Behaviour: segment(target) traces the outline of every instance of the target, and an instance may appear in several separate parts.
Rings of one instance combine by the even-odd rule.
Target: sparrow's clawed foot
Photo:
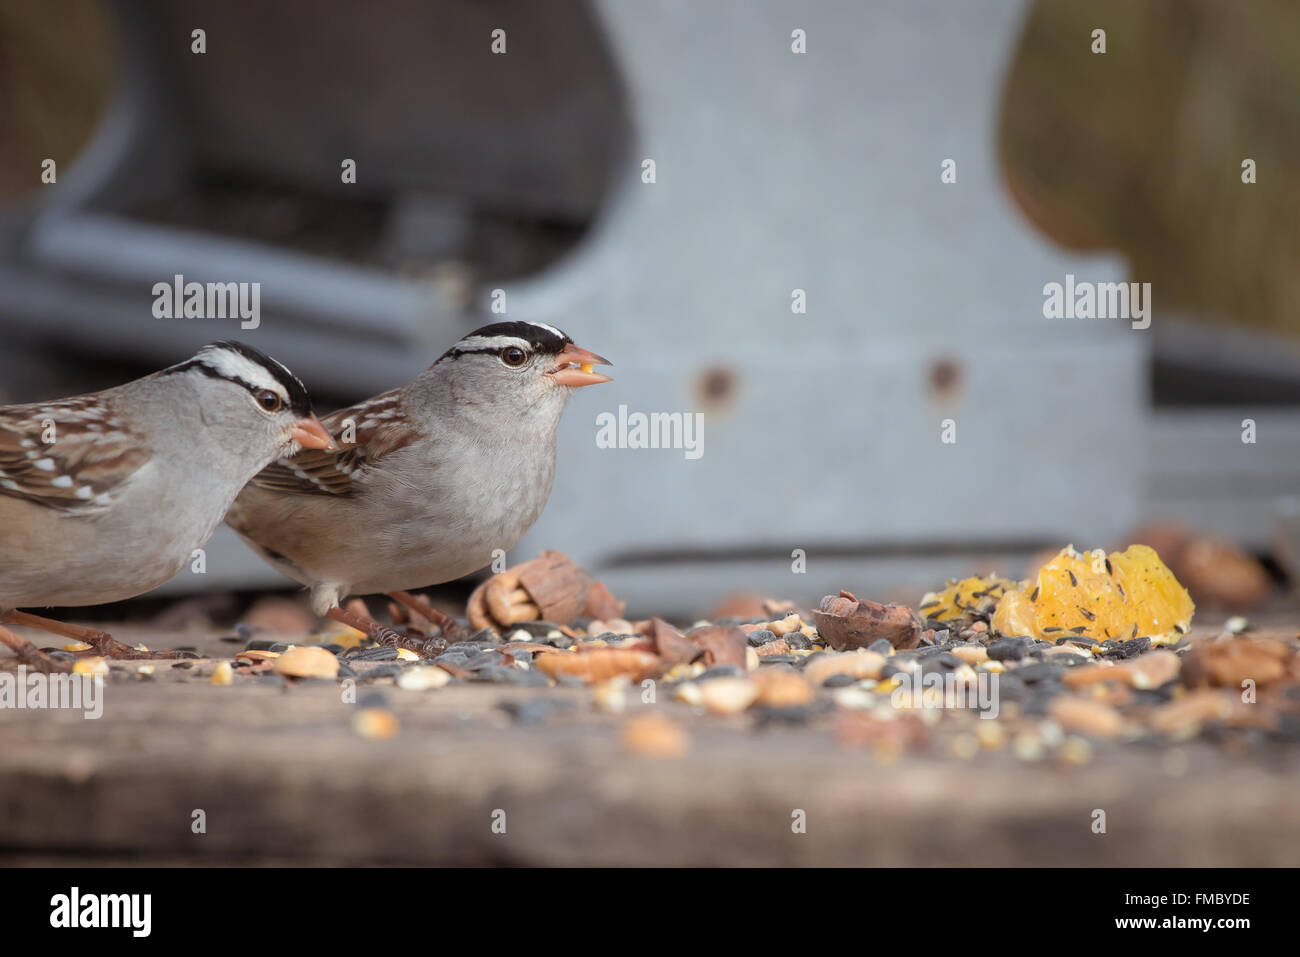
[[[447,642],[454,643],[467,637],[466,630],[453,618],[435,609],[426,597],[403,591],[387,592],[388,597],[410,609],[437,626],[440,634]]]
[[[390,628],[363,616],[349,612],[340,608],[334,608],[325,613],[328,617],[366,634],[368,638],[379,645],[405,649],[425,658],[434,658],[440,655],[446,650],[447,642],[443,637],[434,637],[425,639],[403,635]]]
[[[30,670],[45,673],[65,673],[72,671],[72,666],[68,663],[56,660],[38,649],[33,643],[0,626],[0,642],[13,650],[19,664],[25,666]]]
[[[178,651],[141,651],[114,638],[106,632],[61,622],[19,611],[12,611],[0,618],[4,623],[21,625],[35,628],[88,644],[91,648],[77,654],[84,655],[96,654],[103,657],[121,660],[142,660],[149,659],[198,657],[190,652]]]

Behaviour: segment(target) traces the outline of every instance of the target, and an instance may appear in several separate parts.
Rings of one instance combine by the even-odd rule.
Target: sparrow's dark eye
[[[522,365],[527,360],[527,354],[523,349],[516,347],[506,347],[500,354],[502,361],[509,366],[517,367]]]
[[[279,412],[283,406],[283,401],[280,395],[271,390],[262,389],[256,392],[254,396],[259,405],[265,410],[269,412]]]

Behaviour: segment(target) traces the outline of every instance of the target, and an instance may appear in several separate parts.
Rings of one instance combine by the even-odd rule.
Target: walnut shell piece
[[[1275,638],[1248,636],[1239,636],[1231,638],[1197,643],[1183,660],[1184,682],[1193,688],[1212,686],[1242,689],[1246,680],[1254,681],[1258,686],[1270,685],[1283,679],[1288,669],[1296,660],[1296,654],[1283,642]]]
[[[590,575],[569,557],[559,552],[547,550],[535,558],[493,576],[478,586],[470,596],[467,609],[469,621],[475,629],[490,628],[500,634],[522,622],[538,620],[566,624],[585,614],[597,617],[618,617],[626,604],[615,600],[604,585],[593,580]]]
[[[649,636],[654,643],[657,653],[667,666],[691,662],[704,653],[702,648],[685,636],[673,626],[658,617],[652,617],[649,621]]]
[[[822,599],[819,610],[812,612],[819,633],[834,648],[841,651],[867,647],[882,638],[888,641],[894,648],[902,650],[913,648],[919,643],[923,627],[921,619],[907,606],[893,603],[883,604],[864,599],[859,600],[846,591],[837,596],[827,596]]]
[[[748,644],[745,632],[737,626],[719,625],[706,625],[690,631],[685,637],[704,651],[706,665],[710,667],[721,665],[734,665],[744,669],[748,668],[747,654]]]

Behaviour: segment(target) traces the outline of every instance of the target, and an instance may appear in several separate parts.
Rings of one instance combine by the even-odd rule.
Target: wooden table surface
[[[330,681],[279,685],[251,677],[222,688],[206,681],[216,661],[202,658],[189,670],[157,662],[153,681],[122,674],[105,684],[103,718],[88,721],[74,711],[0,710],[0,861],[7,863],[298,863],[302,864],[739,865],[1295,865],[1300,862],[1300,761],[1294,748],[1272,747],[1235,756],[1204,742],[1161,748],[1120,743],[1098,744],[1091,763],[1023,762],[1004,750],[960,760],[932,750],[881,764],[869,749],[847,746],[822,726],[757,728],[753,716],[707,716],[673,700],[645,706],[631,695],[628,714],[648,708],[678,719],[692,740],[686,757],[665,760],[627,753],[620,741],[621,716],[595,711],[590,690],[458,683],[428,691],[401,691],[388,680],[358,685],[359,698],[378,691],[401,723],[397,735],[384,741],[362,737],[352,727],[356,710]],[[517,722],[500,704],[538,700],[572,702],[535,726]],[[214,633],[197,637],[204,651],[228,657],[242,645],[221,643]],[[160,635],[121,629],[119,637],[163,647]],[[1095,810],[1106,812],[1106,834],[1093,833]],[[195,809],[205,812],[206,833],[192,832]],[[796,809],[806,814],[806,834],[791,828]]]

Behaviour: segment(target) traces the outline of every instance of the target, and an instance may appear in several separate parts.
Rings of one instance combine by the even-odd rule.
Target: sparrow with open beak
[[[411,383],[331,414],[324,422],[340,443],[338,452],[301,452],[264,469],[242,492],[225,520],[269,563],[310,589],[315,611],[364,631],[387,644],[400,643],[394,632],[339,607],[346,596],[383,593],[441,625],[444,636],[456,632],[455,623],[409,590],[450,581],[490,564],[496,551],[511,549],[538,518],[548,498],[554,479],[557,429],[565,404],[577,388],[612,381],[593,369],[609,361],[578,346],[562,331],[541,323],[501,321],[467,334]]]
[[[175,656],[135,651],[103,632],[18,611],[17,607],[92,605],[129,598],[161,585],[185,566],[208,539],[246,481],[278,456],[304,450],[333,450],[333,440],[312,413],[306,389],[281,363],[239,342],[219,342],[207,346],[186,362],[104,392],[26,405],[0,407],[0,624],[30,626],[88,643],[97,654],[135,658]],[[0,626],[0,642],[12,648],[25,663],[47,670],[65,670],[16,633]]]

